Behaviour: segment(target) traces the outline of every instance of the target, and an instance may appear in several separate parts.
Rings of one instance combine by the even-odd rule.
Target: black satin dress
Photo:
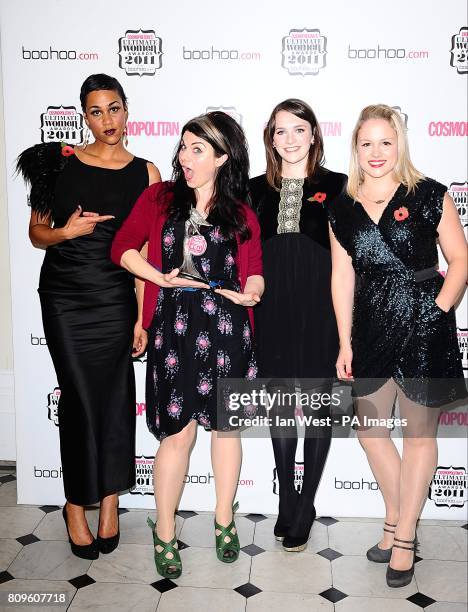
[[[92,234],[65,241],[47,249],[41,271],[39,289],[45,334],[61,392],[58,410],[61,454],[65,497],[71,503],[82,505],[92,504],[110,494],[129,489],[135,482],[135,383],[131,356],[133,333],[137,312],[133,278],[129,273],[111,262],[110,251],[112,240],[140,194],[148,185],[148,173],[145,159],[135,158],[120,171],[86,165],[73,154],[57,177],[51,213],[56,227],[63,227],[79,203],[84,211],[115,215],[115,219],[98,224]]]
[[[422,405],[438,407],[467,396],[456,332],[456,322],[454,308],[447,313],[439,308],[435,300],[443,284],[443,277],[438,273],[437,228],[441,218],[446,187],[432,179],[423,179],[409,195],[405,186],[400,186],[384,210],[377,224],[369,217],[362,205],[345,194],[338,198],[328,210],[334,235],[351,257],[356,276],[352,334],[354,389],[355,395],[364,396],[377,390],[388,378],[393,378],[411,400]]]
[[[327,379],[335,375],[335,364],[338,351],[338,337],[331,295],[331,260],[326,207],[342,190],[346,179],[345,175],[322,169],[315,178],[304,180],[299,226],[299,232],[278,233],[278,220],[280,193],[268,184],[264,174],[250,180],[250,191],[253,207],[257,212],[261,229],[265,286],[261,302],[254,308],[257,357],[260,377],[285,379],[306,378]],[[309,201],[317,192],[327,195],[323,202]]]

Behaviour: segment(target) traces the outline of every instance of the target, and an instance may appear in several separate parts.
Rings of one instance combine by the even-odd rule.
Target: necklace
[[[372,203],[379,205],[383,204],[385,202],[392,197],[398,187],[399,186],[392,188],[392,191],[383,199],[374,200],[368,197],[363,193],[361,188],[360,187],[359,192],[360,196]]]

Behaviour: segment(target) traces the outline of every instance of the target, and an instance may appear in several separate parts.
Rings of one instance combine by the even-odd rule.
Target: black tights
[[[274,419],[270,429],[279,485],[279,501],[278,524],[287,529],[289,537],[298,537],[307,534],[315,517],[314,500],[323,471],[330,445],[332,431],[330,426],[305,425],[304,454],[304,467],[301,494],[297,493],[294,485],[295,475],[295,458],[298,440],[297,426],[293,425],[278,426],[275,422],[277,414],[280,418],[292,418],[295,406],[292,400],[289,406],[273,406],[270,416]],[[324,418],[330,416],[330,407],[321,405],[319,409],[314,410],[303,407],[304,416],[312,416],[316,418]],[[331,384],[327,384],[319,389],[314,389],[313,393],[324,393],[331,394]],[[275,386],[275,391],[282,391],[288,393],[295,392],[290,388]],[[300,391],[310,395],[312,391]]]

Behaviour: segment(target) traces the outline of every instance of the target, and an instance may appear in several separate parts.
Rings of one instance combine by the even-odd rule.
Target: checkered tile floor
[[[307,550],[302,553],[286,553],[272,535],[275,518],[258,514],[235,515],[242,548],[239,560],[231,565],[219,563],[214,554],[213,514],[179,511],[177,518],[177,530],[184,572],[178,580],[160,579],[154,568],[150,531],[146,525],[147,511],[120,509],[121,543],[117,550],[92,562],[79,559],[71,555],[61,514],[57,506],[17,506],[14,466],[0,466],[0,603],[0,610],[32,610],[35,606],[5,608],[5,592],[23,593],[28,592],[67,593],[67,606],[36,607],[42,612],[47,610],[165,612],[238,612],[242,611],[295,612],[415,612],[423,609],[433,612],[467,612],[466,574],[467,570],[467,525],[457,521],[421,521],[418,531],[420,550],[412,583],[403,589],[389,589],[385,583],[385,565],[369,563],[364,554],[381,537],[381,520],[319,517],[314,524]],[[98,517],[96,508],[87,511],[91,528],[96,531]]]

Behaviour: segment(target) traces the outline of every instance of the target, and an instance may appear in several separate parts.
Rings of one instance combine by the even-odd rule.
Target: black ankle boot
[[[299,535],[291,535],[288,533],[285,537],[283,541],[283,550],[290,552],[298,552],[303,551],[306,547],[310,536],[310,532],[314,521],[316,517],[316,511],[313,505],[311,515],[308,523],[305,527],[304,531]]]

